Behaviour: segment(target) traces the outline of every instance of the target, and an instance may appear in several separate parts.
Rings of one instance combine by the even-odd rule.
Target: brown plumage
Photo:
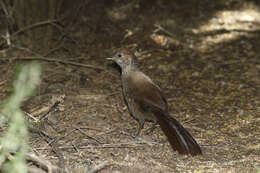
[[[189,133],[177,120],[170,116],[168,112],[168,105],[166,100],[160,88],[147,76],[138,69],[136,57],[129,50],[125,49],[120,49],[113,57],[108,59],[112,60],[120,66],[121,70],[121,76],[123,91],[124,98],[128,107],[130,113],[139,123],[139,129],[137,135],[138,136],[140,132],[143,127],[145,121],[150,121],[154,122],[154,125],[157,123],[159,124],[164,133],[167,137],[173,149],[178,151],[181,154],[186,154],[197,155],[202,154],[200,147],[194,139]],[[152,126],[151,133],[154,128],[155,126]]]

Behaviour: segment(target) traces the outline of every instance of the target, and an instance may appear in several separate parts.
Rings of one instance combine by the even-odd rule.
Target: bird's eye
[[[117,55],[120,59],[122,56],[122,54],[120,53]]]

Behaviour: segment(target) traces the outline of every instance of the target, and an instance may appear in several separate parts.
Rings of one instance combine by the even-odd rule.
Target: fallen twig
[[[83,144],[76,145],[77,149],[85,149],[102,148],[132,148],[143,147],[143,144],[148,144],[143,141],[139,142],[123,143],[106,144],[98,145],[99,146],[91,145],[81,145]],[[59,146],[61,147],[57,147],[57,148],[62,150],[67,149],[75,149],[75,146]],[[49,149],[45,147],[40,147],[42,148],[34,148],[37,150],[49,150]],[[157,144],[159,143],[155,143],[153,144]]]
[[[36,60],[45,61],[52,62],[56,62],[64,64],[69,64],[71,65],[84,67],[89,68],[96,70],[106,71],[104,70],[106,69],[92,65],[90,65],[79,63],[67,61],[64,60],[54,59],[42,57],[15,57],[13,58],[1,58],[0,61],[6,61],[21,60]]]
[[[33,122],[39,122],[39,119],[35,117],[31,114],[27,112],[23,111],[24,113],[32,119],[35,121]]]
[[[58,164],[62,171],[60,172],[66,172],[66,167],[65,160],[63,155],[58,147],[59,144],[58,143],[54,143],[50,145],[52,147],[52,151],[55,153],[59,160],[59,163]]]
[[[64,138],[70,135],[75,131],[78,129],[74,129],[72,130],[65,135],[61,136],[57,138],[53,138],[52,140],[48,142],[48,145],[50,145],[55,142],[57,142],[63,138]]]
[[[31,125],[30,124],[28,128],[29,132],[39,134],[39,135],[49,139],[49,140],[53,140],[54,138],[54,137],[50,135],[46,132],[37,128],[36,128]]]
[[[61,171],[61,169],[60,168],[56,166],[51,164],[50,162],[45,159],[38,156],[33,153],[28,153],[27,152],[26,157],[27,162],[32,162],[36,167],[37,165],[37,168],[33,168],[29,167],[32,165],[28,166],[29,170],[29,172],[30,172],[34,173],[36,170],[40,171],[41,169],[48,172],[49,173],[57,173]],[[14,153],[10,153],[8,157],[9,160],[13,160],[14,159],[13,154],[16,154]]]
[[[30,161],[37,165],[41,168],[45,170],[46,171],[48,171],[48,173],[57,172],[61,171],[60,170],[60,168],[57,168],[59,167],[53,165],[48,161],[38,156],[37,156],[33,153],[27,153],[26,156],[26,160]]]
[[[77,127],[73,127],[84,135],[91,139],[95,140],[97,143],[102,144],[102,142],[101,142],[93,137],[92,137],[87,134],[81,129]]]
[[[174,37],[174,34],[173,34],[169,31],[164,28],[160,25],[158,24],[154,24],[154,25],[157,29],[156,28],[155,32],[162,31],[171,36],[172,37]]]
[[[4,80],[0,82],[0,86],[4,84],[6,81],[7,80]]]
[[[37,27],[40,27],[38,26],[49,24],[54,26],[60,30],[62,28],[57,24],[55,23],[59,21],[60,20],[46,20],[48,21],[43,21],[36,23],[33,24],[20,29],[20,30],[12,34],[11,37],[13,37],[27,30]]]
[[[90,170],[86,172],[90,173],[95,173],[99,171],[109,165],[109,161],[105,161],[97,165],[93,168]]]
[[[46,118],[50,112],[54,110],[60,103],[64,102],[65,95],[60,95],[56,97],[53,97],[52,99],[52,103],[48,110],[45,114],[41,116],[39,120],[41,121],[42,120]]]

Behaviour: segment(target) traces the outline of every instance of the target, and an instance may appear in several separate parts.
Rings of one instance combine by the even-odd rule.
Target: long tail
[[[193,156],[202,154],[201,148],[200,147],[195,140],[190,134],[177,120],[173,118],[167,113],[167,114],[161,111],[162,110],[158,110],[154,112],[154,113],[161,128],[167,137],[173,149],[173,150],[177,150],[180,154],[190,154]]]

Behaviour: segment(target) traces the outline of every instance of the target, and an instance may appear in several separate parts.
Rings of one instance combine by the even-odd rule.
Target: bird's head
[[[137,62],[136,57],[132,52],[125,48],[124,48],[117,50],[115,54],[111,57],[106,59],[114,61],[117,65],[119,65],[121,69],[123,69],[127,67],[135,66],[138,64],[136,64]]]

